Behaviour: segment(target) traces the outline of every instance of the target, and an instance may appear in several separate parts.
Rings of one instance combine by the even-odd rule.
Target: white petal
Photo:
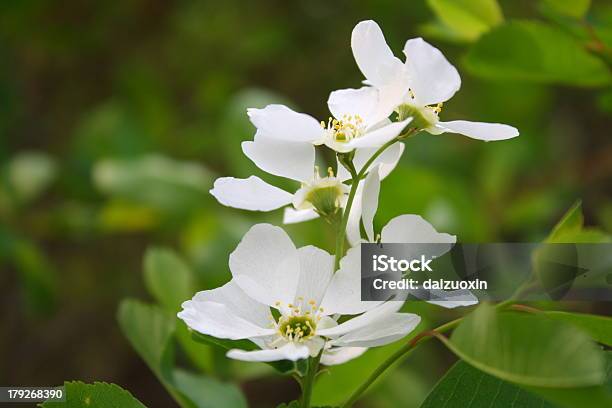
[[[423,106],[446,101],[452,97],[460,87],[461,81],[459,74],[453,65],[452,66],[440,51],[426,42],[421,38],[415,38],[407,41],[404,48],[404,53],[406,56],[406,67],[411,78],[410,87],[414,94],[417,103]]]
[[[288,142],[280,140],[268,138],[256,135],[255,140],[242,143],[242,149],[246,156],[250,159],[261,169],[271,174],[299,181],[307,181],[311,179],[314,171],[315,155],[315,148],[311,143],[303,142]]]
[[[307,303],[312,300],[317,305],[319,305],[323,297],[332,277],[334,265],[334,257],[325,251],[313,246],[307,246],[298,249],[300,261],[300,275],[294,304],[300,304],[298,297],[302,297],[302,303],[305,308],[311,306]]]
[[[283,105],[271,104],[262,109],[251,108],[247,110],[249,116],[252,123],[256,126],[261,136],[288,141],[297,142],[312,142],[321,138],[322,128],[319,121],[312,117],[306,114],[296,112]]]
[[[261,327],[233,313],[229,306],[218,303],[197,301],[187,301],[182,304],[183,310],[177,314],[189,327],[201,333],[220,338],[230,339],[234,340],[271,335],[275,333],[274,329]]]
[[[381,232],[381,242],[386,243],[395,243],[416,244],[405,248],[407,258],[410,254],[411,257],[425,255],[432,257],[436,257],[448,252],[456,241],[456,236],[445,233],[438,233],[433,226],[420,216],[412,214],[405,214],[394,218],[387,223]]]
[[[339,346],[366,347],[373,347],[388,344],[402,338],[412,331],[419,324],[421,319],[418,315],[406,313],[392,313],[378,320],[372,322],[367,326],[351,331],[344,335],[330,342],[330,344]]]
[[[368,82],[376,86],[380,86],[390,81],[402,67],[401,61],[393,55],[393,53],[387,44],[381,29],[376,22],[370,20],[358,23],[353,30],[351,40],[351,45],[354,57],[359,68],[366,78]]]
[[[388,116],[391,112],[381,118],[378,114],[379,101],[377,88],[367,86],[359,89],[345,89],[334,91],[330,94],[328,101],[329,110],[336,119],[341,120],[344,116],[355,115],[359,115],[364,121],[367,127],[374,124]]]
[[[401,308],[403,302],[397,301],[389,301],[369,310],[362,314],[342,323],[337,326],[321,330],[317,330],[317,334],[328,337],[333,337],[340,336],[359,329],[369,327],[378,321],[384,319],[393,314]]]
[[[297,210],[291,207],[287,207],[284,209],[283,224],[291,224],[303,222],[318,218],[320,216],[313,209]]]
[[[268,306],[258,302],[248,296],[233,280],[222,286],[211,290],[199,291],[193,298],[193,302],[212,302],[225,305],[232,314],[262,327],[267,327],[269,323],[270,310]]]
[[[340,263],[340,269],[333,276],[321,304],[325,314],[333,314],[352,315],[362,313],[375,307],[383,302],[369,301],[361,301],[361,253],[359,247],[349,248],[347,253]]]
[[[328,366],[342,364],[360,356],[364,354],[368,349],[364,347],[334,347],[324,352],[321,358],[321,364]]]
[[[379,168],[375,168],[369,172],[364,181],[363,187],[364,186],[361,199],[362,201],[361,216],[367,237],[367,239],[371,242],[375,241],[373,222],[378,206],[378,198],[380,190]]]
[[[225,177],[216,179],[210,192],[222,205],[241,209],[257,211],[269,211],[277,209],[291,203],[292,199],[292,195],[285,191],[267,183],[255,176],[251,176],[243,180],[231,177]]]
[[[461,120],[456,121],[442,122],[438,122],[435,127],[442,132],[457,133],[462,134],[471,138],[486,141],[492,141],[505,140],[519,136],[519,131],[515,128],[511,126],[503,124],[465,121]]]
[[[248,231],[229,258],[229,265],[234,279],[241,289],[252,298],[267,305],[276,307],[276,302],[281,302],[284,307],[293,301],[299,278],[300,263],[297,249],[283,229],[267,224],[257,224]]]
[[[358,245],[362,242],[360,225],[361,219],[363,195],[363,183],[360,183],[355,194],[347,222],[346,233],[346,237],[351,246],[353,247]]]
[[[380,147],[398,136],[410,122],[413,118],[409,118],[400,122],[395,122],[383,127],[367,133],[350,141],[345,145],[349,148],[355,148]]]
[[[303,345],[296,345],[293,343],[289,343],[277,349],[272,349],[249,351],[234,349],[228,351],[226,356],[233,359],[252,362],[267,362],[283,360],[287,360],[296,361],[300,359],[308,358],[309,354],[309,348]]]
[[[452,308],[476,305],[479,299],[468,290],[463,290],[458,290],[453,291],[433,290],[430,291],[431,298],[427,302],[432,304],[451,309]]]
[[[388,222],[386,226],[382,228],[381,237],[382,243],[456,243],[456,236],[445,233],[438,233],[433,226],[419,215],[409,214],[405,214],[394,218]]]
[[[378,156],[370,166],[370,168],[379,165],[379,175],[381,180],[387,177],[397,165],[405,149],[405,144],[401,143],[396,143],[386,149],[383,153]],[[372,155],[376,152],[377,148],[364,148],[360,149],[356,149],[353,161],[357,172],[359,172]],[[338,173],[337,177],[344,181],[350,179],[351,177],[350,173],[338,162]]]

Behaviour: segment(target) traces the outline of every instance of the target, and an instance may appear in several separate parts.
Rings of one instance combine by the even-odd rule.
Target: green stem
[[[384,144],[370,157],[356,176],[352,178],[352,182],[351,187],[345,208],[342,214],[342,218],[336,239],[335,266],[336,271],[339,267],[339,263],[344,253],[344,244],[346,233],[346,228],[352,206],[360,180],[363,178],[371,164],[389,147],[402,138],[406,137],[406,135],[400,135],[400,137],[391,140]]]
[[[310,408],[311,399],[313,388],[314,382],[318,369],[320,361],[323,352],[323,348],[320,353],[315,357],[310,359],[308,366],[308,371],[304,379],[302,386],[302,397],[301,408]]]
[[[346,408],[351,407],[379,376],[390,367],[408,354],[420,344],[430,339],[436,333],[443,333],[455,327],[461,322],[462,318],[459,318],[442,325],[432,331],[426,331],[422,332],[416,336],[409,342],[390,356],[380,365],[370,375],[355,391],[341,407],[342,408]]]
[[[390,367],[406,356],[420,344],[430,339],[455,328],[463,319],[463,316],[444,324],[433,330],[424,331],[415,336],[413,339],[389,357],[379,366],[375,370],[353,393],[345,403],[340,408],[346,408],[351,407],[379,376]],[[510,299],[495,305],[496,309],[501,309],[513,304],[514,300]]]

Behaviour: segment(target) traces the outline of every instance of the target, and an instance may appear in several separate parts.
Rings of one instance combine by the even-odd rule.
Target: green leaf
[[[46,255],[36,243],[25,238],[20,237],[9,230],[0,225],[0,259],[13,266],[18,273],[23,287],[24,297],[28,312],[39,315],[48,315],[54,313],[56,306],[57,286],[58,278],[56,270]]]
[[[135,398],[127,391],[116,385],[100,382],[96,382],[92,384],[86,384],[82,382],[75,381],[75,382],[64,382],[66,402],[46,402],[38,405],[43,408],[107,408],[111,407],[132,408],[147,408]]]
[[[193,296],[195,292],[195,286],[192,272],[183,260],[174,252],[168,249],[160,248],[152,248],[146,252],[144,264],[144,278],[145,284],[152,295],[169,313],[176,314],[182,303]],[[196,366],[204,372],[208,372],[212,369],[211,350],[193,341],[190,332],[183,322],[179,321],[176,331],[176,336],[184,350]]]
[[[421,408],[436,408],[440,407],[451,408],[478,407],[509,407],[513,406],[525,408],[540,408],[553,407],[553,405],[545,401],[539,396],[533,394],[513,384],[487,374],[479,370],[463,361],[459,361],[451,367],[440,381],[435,386],[421,406]]]
[[[606,357],[606,369],[607,377],[604,385],[598,386],[575,388],[553,388],[531,387],[525,387],[529,390],[542,396],[560,407],[569,408],[598,407],[607,407],[612,406],[612,352],[609,351],[604,353]]]
[[[558,14],[570,17],[581,18],[585,16],[589,9],[591,2],[590,0],[540,0],[541,6],[542,7],[551,11]]]
[[[441,22],[445,26],[458,37],[467,41],[472,41],[476,39],[491,28],[499,24],[503,21],[503,16],[500,8],[496,0],[428,0],[428,4]]]
[[[452,366],[443,378],[439,381],[421,406],[421,408],[434,408],[442,406],[449,408],[462,408],[467,406],[480,407],[533,407],[538,408],[553,407],[582,408],[588,406],[599,407],[610,406],[612,399],[610,392],[603,386],[574,388],[562,388],[520,387],[487,374],[475,368],[463,361],[459,361]]]
[[[559,237],[563,235],[580,231],[582,229],[584,222],[584,218],[582,212],[582,205],[581,200],[577,200],[568,210],[561,219],[555,226],[545,242],[555,243]]]
[[[175,333],[175,318],[157,306],[152,306],[133,300],[125,300],[121,303],[118,313],[118,318],[122,331],[134,348],[181,407],[208,408],[212,406],[206,401],[214,401],[227,398],[227,402],[216,406],[231,406],[241,407],[246,405],[240,405],[240,399],[235,396],[239,393],[237,388],[217,382],[212,379],[194,375],[174,368],[173,344],[172,340]],[[195,385],[206,388],[203,394],[207,399],[195,396]]]
[[[522,385],[545,387],[572,387],[589,386],[601,384],[605,377],[605,366],[604,355],[586,334],[569,324],[548,318],[541,314],[498,313],[490,305],[482,304],[457,327],[450,339],[442,338],[443,342],[460,357],[477,368],[493,376]]]
[[[612,347],[612,318],[605,316],[577,313],[573,313],[557,311],[548,311],[544,314],[553,319],[563,321],[571,324],[581,329],[587,333],[596,341],[607,346]]]
[[[327,367],[329,374],[321,375],[315,385],[313,395],[313,403],[321,405],[327,404],[332,405],[340,404],[345,401],[358,386],[377,368],[379,364],[404,345],[406,341],[399,341],[386,346],[369,349],[365,354],[360,357],[341,365]],[[381,378],[383,380],[388,373],[384,373]]]
[[[118,320],[122,331],[132,346],[164,385],[168,386],[171,376],[173,357],[170,341],[174,333],[175,327],[175,320],[170,314],[155,306],[145,304],[135,300],[128,299],[121,302],[118,312]]]
[[[541,22],[529,21],[514,21],[495,28],[482,36],[469,51],[465,60],[466,68],[473,74],[484,78],[498,80],[515,80],[542,83],[564,84],[579,86],[601,86],[611,83],[612,75],[604,62],[587,52],[584,47],[568,34],[560,29]]]
[[[160,248],[151,248],[145,253],[144,268],[144,281],[149,291],[154,297],[164,308],[170,312],[175,312],[180,310],[180,305],[186,300],[191,298],[194,294],[195,290],[191,271],[181,258],[174,252],[168,249]]]
[[[210,378],[205,377],[192,374],[183,370],[178,369],[174,371],[174,383],[177,388],[200,408],[215,408],[219,407],[228,408],[247,408],[247,402],[237,386],[230,384],[225,384]]]
[[[175,328],[175,319],[159,307],[145,304],[135,300],[123,300],[120,305],[118,312],[118,320],[123,333],[128,339],[133,347],[181,407],[194,407],[192,403],[178,392],[173,384],[172,372],[174,359],[171,341]]]

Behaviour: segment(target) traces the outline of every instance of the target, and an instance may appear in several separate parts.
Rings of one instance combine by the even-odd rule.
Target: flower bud
[[[320,178],[317,172],[312,182],[303,184],[294,197],[293,205],[297,210],[314,209],[320,216],[327,217],[334,215],[342,205],[345,196],[348,192],[348,187],[338,178],[333,176],[330,167],[328,177]]]
[[[408,104],[402,104],[397,108],[398,116],[398,120],[404,120],[410,117],[414,118],[410,123],[410,127],[415,127],[419,129],[428,129],[434,126],[438,121],[438,113],[439,107],[432,107],[428,106],[421,108]]]

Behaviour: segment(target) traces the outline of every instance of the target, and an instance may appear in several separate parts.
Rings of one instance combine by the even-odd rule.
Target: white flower
[[[258,224],[250,229],[230,257],[229,264],[233,279],[222,287],[197,293],[192,300],[184,302],[178,315],[191,329],[214,337],[233,340],[248,339],[260,348],[250,351],[233,349],[227,353],[228,357],[248,361],[298,360],[317,355],[323,349],[322,363],[328,365],[339,364],[361,355],[368,347],[384,345],[400,339],[413,330],[421,320],[417,315],[397,312],[402,305],[400,301],[378,302],[364,302],[360,300],[360,260],[357,252],[352,249],[342,260],[339,271],[333,273],[333,256],[314,246],[296,248],[283,229],[267,224]],[[337,323],[340,315],[351,315],[350,319]]]
[[[387,111],[395,109],[400,113],[400,117],[413,116],[412,125],[423,129],[433,134],[440,134],[446,132],[462,134],[475,139],[489,141],[509,139],[519,135],[518,130],[511,126],[495,123],[472,122],[460,120],[447,122],[440,121],[438,115],[442,109],[442,103],[450,99],[460,87],[461,79],[455,67],[450,64],[440,51],[420,38],[409,39],[406,43],[403,51],[406,57],[405,63],[401,62],[393,53],[387,44],[380,27],[372,20],[359,22],[352,32],[351,45],[356,62],[366,79],[365,83],[378,90],[379,108]]]
[[[249,109],[249,116],[258,129],[253,141],[242,142],[243,152],[262,170],[274,175],[284,177],[300,183],[294,194],[269,184],[254,175],[244,179],[225,177],[216,180],[211,193],[221,204],[236,208],[257,211],[270,211],[293,204],[295,206],[285,208],[284,223],[294,223],[309,220],[319,216],[307,194],[319,188],[329,187],[330,183],[335,183],[342,193],[346,192],[346,187],[339,182],[351,178],[345,168],[338,164],[338,176],[321,178],[315,165],[315,149],[309,136],[316,131],[320,135],[323,130],[315,119],[307,115],[295,112],[281,105],[270,105],[263,109]],[[377,158],[372,165],[380,165],[381,178],[386,177],[397,164],[403,152],[404,145],[397,142]],[[354,163],[358,172],[377,148],[363,148],[355,151]],[[338,204],[344,205],[344,199],[338,195]]]
[[[379,171],[371,171],[357,191],[353,206],[356,212],[350,214],[347,227],[347,237],[354,250],[360,251],[359,244],[363,242],[397,243],[415,244],[405,248],[411,252],[402,252],[406,258],[414,258],[424,255],[431,257],[438,257],[449,251],[456,242],[456,236],[439,232],[428,222],[419,215],[409,214],[400,215],[390,220],[382,229],[379,236],[375,236],[373,222],[378,206],[378,192],[380,188]],[[427,291],[422,290],[413,294],[418,297],[424,297],[430,303],[449,308],[474,305],[479,301],[469,290],[461,290],[451,291],[433,290]],[[366,235],[366,240],[361,238],[360,229],[360,224],[363,225]]]
[[[296,112],[283,105],[269,105],[262,109],[248,109],[248,114],[252,122],[257,127],[257,135],[276,140],[295,143],[300,143],[311,146],[323,144],[338,152],[348,152],[358,148],[376,148],[397,137],[412,119],[410,118],[399,122],[392,123],[388,118],[392,110],[384,109],[379,103],[379,91],[374,88],[363,88],[358,90],[350,89],[332,92],[328,101],[328,106],[333,117],[321,122],[306,114]],[[309,150],[314,152],[313,147]]]

